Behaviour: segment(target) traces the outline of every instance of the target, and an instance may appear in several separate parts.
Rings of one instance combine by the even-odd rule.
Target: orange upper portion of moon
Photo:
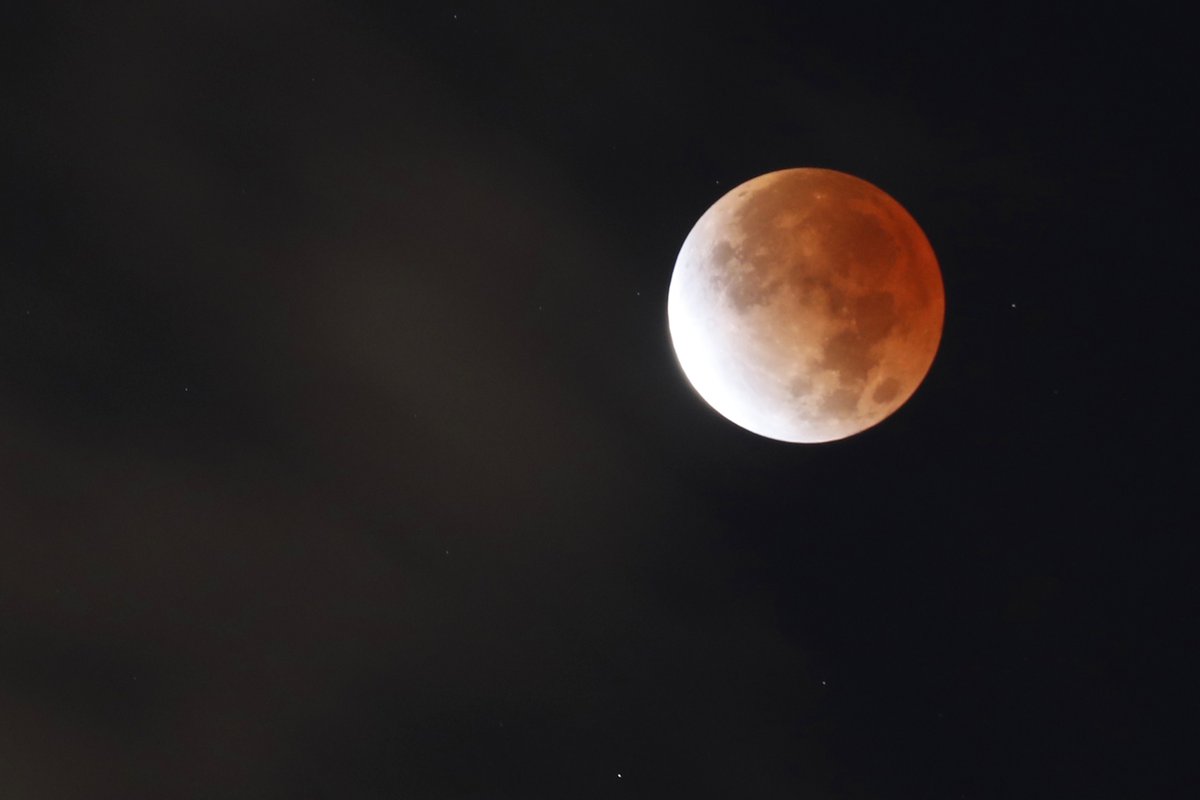
[[[832,170],[795,169],[762,175],[732,190],[705,213],[686,240],[673,275],[669,308],[672,338],[686,374],[703,397],[720,412],[749,430],[788,441],[827,441],[857,433],[891,414],[912,395],[931,365],[941,334],[944,312],[942,280],[934,253],[919,226],[895,200],[865,181]]]

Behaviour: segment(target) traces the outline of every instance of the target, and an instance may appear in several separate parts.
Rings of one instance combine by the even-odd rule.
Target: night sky
[[[1195,181],[1191,177],[1194,66],[1180,21],[1136,15],[978,10],[874,14],[747,0],[716,9],[646,3],[221,3],[33,3],[4,21],[0,284],[0,798],[410,798],[414,800],[713,798],[845,800],[1190,797],[1177,751],[1195,717],[1182,692],[1195,653],[1194,374]],[[669,345],[665,300],[676,253],[695,220],[728,189],[763,172],[804,165],[838,169],[875,183],[919,220],[941,263],[948,307],[940,352],[918,393],[888,421],[840,443],[794,446],[757,437],[722,419],[689,388]]]

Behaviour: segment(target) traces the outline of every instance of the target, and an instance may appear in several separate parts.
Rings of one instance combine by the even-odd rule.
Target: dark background
[[[1190,429],[1196,192],[1190,176],[1192,62],[1182,22],[1137,13],[960,11],[831,14],[823,4],[740,2],[717,9],[656,4],[325,4],[245,1],[156,4],[39,3],[5,20],[0,343],[0,795],[6,798],[1158,798],[1191,796],[1180,755],[1195,723],[1184,689],[1196,647]],[[878,184],[917,217],[939,256],[948,296],[944,340],[929,377],[911,401],[886,423],[838,444],[788,446],[743,432],[714,413],[690,390],[670,351],[664,307],[674,258],[693,221],[726,190],[758,174],[795,165],[837,168]]]

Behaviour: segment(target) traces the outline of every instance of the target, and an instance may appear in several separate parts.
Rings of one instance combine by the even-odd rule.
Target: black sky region
[[[1195,246],[1191,66],[1185,25],[1145,11],[1009,11],[1001,4],[831,12],[826,4],[650,5],[241,2],[33,3],[5,13],[3,56],[3,238],[0,255],[0,793],[4,798],[755,798],[1186,798],[1187,664],[1196,652],[1191,462]],[[948,298],[944,340],[927,382],[891,420],[842,443],[800,447],[757,438],[718,417],[690,390],[671,353],[664,308],[674,257],[693,222],[727,189],[764,172],[798,165],[841,169],[883,187],[919,220],[940,259]]]

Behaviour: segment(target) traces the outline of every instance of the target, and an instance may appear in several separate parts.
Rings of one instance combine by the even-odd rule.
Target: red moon
[[[757,434],[780,441],[813,443],[840,440],[869,428],[891,415],[911,397],[930,369],[941,338],[945,306],[941,274],[933,249],[918,224],[898,202],[869,182],[828,169],[798,168],[769,173],[745,182],[719,199],[696,223],[683,244],[674,269],[668,297],[668,319],[672,344],[686,377],[705,401],[726,418]]]

